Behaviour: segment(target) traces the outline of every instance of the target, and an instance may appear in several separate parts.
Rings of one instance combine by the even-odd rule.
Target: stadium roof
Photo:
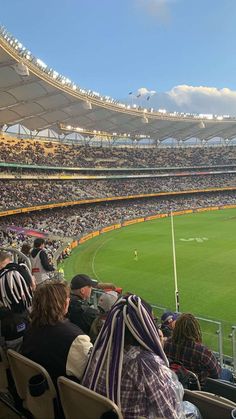
[[[52,129],[58,133],[78,132],[84,134],[95,132],[103,135],[108,134],[115,137],[127,137],[139,139],[146,137],[161,141],[170,138],[181,140],[186,140],[190,138],[197,138],[201,140],[209,140],[216,137],[230,140],[236,136],[236,119],[227,116],[199,115],[168,113],[123,104],[108,97],[104,97],[95,92],[82,89],[66,78],[62,76],[35,57],[17,40],[7,33],[4,28],[0,28],[0,125],[12,126],[19,123],[32,131],[40,131],[46,129]]]

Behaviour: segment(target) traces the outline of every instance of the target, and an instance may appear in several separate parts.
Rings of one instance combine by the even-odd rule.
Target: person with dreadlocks
[[[179,419],[185,417],[176,378],[168,367],[168,361],[162,347],[157,329],[149,305],[135,295],[128,295],[119,299],[112,307],[96,341],[83,378],[82,384],[114,401],[121,408],[124,419],[133,419],[138,417],[153,418],[158,416],[173,419]]]
[[[165,342],[164,349],[169,361],[181,363],[184,367],[193,372],[198,376],[201,387],[204,387],[207,376],[216,379],[220,377],[221,369],[215,356],[212,351],[202,344],[202,336],[199,322],[191,313],[184,313],[179,316],[176,322],[172,337]]]
[[[0,345],[7,348],[11,348],[18,351],[21,346],[24,334],[29,324],[29,313],[32,302],[32,291],[33,279],[26,265],[22,265],[12,262],[12,253],[5,251],[0,251]]]

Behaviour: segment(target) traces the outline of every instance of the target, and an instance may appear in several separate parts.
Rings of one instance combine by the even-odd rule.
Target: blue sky
[[[50,0],[37,2],[32,0],[3,0],[1,7],[1,23],[35,55],[49,65],[81,86],[118,99],[140,102],[143,106],[150,91],[155,91],[147,106],[165,107],[169,110],[179,110],[204,113],[236,114],[236,1],[231,0]],[[136,98],[140,88],[143,88],[141,98]],[[130,91],[134,92],[133,97],[127,95]]]

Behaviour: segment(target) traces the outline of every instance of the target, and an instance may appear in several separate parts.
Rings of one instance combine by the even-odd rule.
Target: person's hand
[[[34,276],[35,275],[32,275],[31,282],[31,287],[32,291],[35,291],[36,287],[36,280]]]

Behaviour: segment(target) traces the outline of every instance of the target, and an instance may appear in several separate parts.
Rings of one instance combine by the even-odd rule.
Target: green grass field
[[[223,321],[228,334],[232,325],[236,325],[236,312],[235,308],[236,284],[236,209],[178,216],[174,217],[174,222],[178,284],[180,299],[180,311],[185,313],[189,311],[199,316]],[[170,217],[153,221],[137,224],[104,234],[88,241],[74,250],[71,257],[64,262],[65,275],[67,279],[71,279],[76,273],[86,273],[103,282],[113,282],[122,287],[124,291],[134,292],[141,296],[154,305],[175,309],[173,265]],[[135,260],[134,253],[135,248],[138,252],[138,260]]]

